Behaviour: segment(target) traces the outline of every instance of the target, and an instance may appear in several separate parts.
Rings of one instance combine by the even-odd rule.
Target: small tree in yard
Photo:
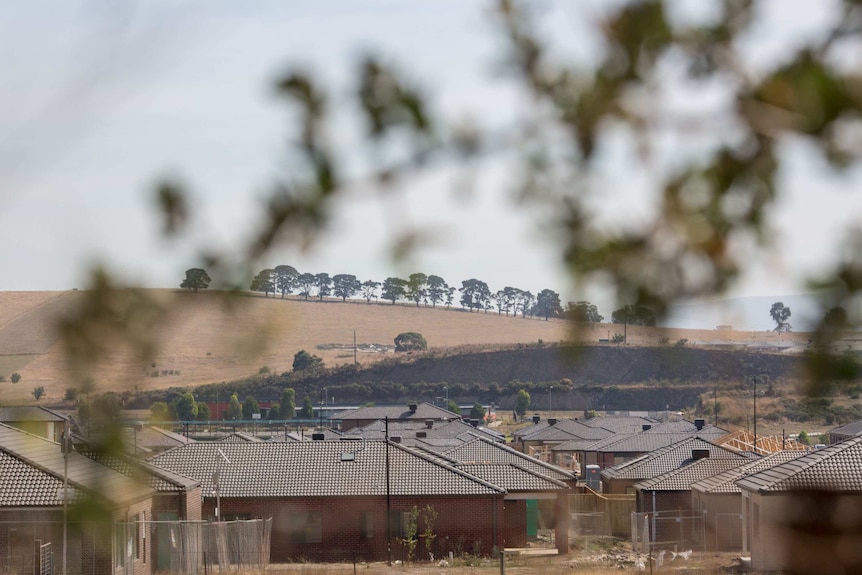
[[[10,376],[10,380],[13,384],[17,384],[21,379],[21,375],[19,373],[15,372]]]
[[[450,399],[447,406],[447,410],[456,414],[461,415],[461,411],[459,406],[455,401]]]
[[[32,392],[33,395],[36,401],[40,400],[44,395],[45,391],[45,390],[44,386],[39,386],[35,388],[34,388]]]
[[[394,341],[396,346],[395,352],[403,352],[427,350],[427,342],[421,334],[416,332],[404,332],[395,337]]]
[[[408,563],[414,563],[415,553],[418,541],[417,538],[419,518],[419,512],[417,507],[413,506],[408,515],[407,523],[404,527],[404,537],[400,541],[405,547],[407,551],[407,559]]]
[[[433,561],[433,557],[432,553],[434,540],[436,537],[434,530],[435,524],[438,514],[435,509],[429,503],[420,513],[423,528],[421,536],[424,540],[425,549],[430,561]]]

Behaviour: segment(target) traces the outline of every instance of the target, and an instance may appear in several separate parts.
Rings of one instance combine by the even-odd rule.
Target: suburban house
[[[166,571],[171,567],[170,552],[170,522],[201,520],[201,493],[200,482],[137,459],[96,452],[85,452],[86,456],[109,468],[148,486],[154,491],[151,519],[154,523],[147,523],[151,533],[150,548],[150,560],[156,571]]]
[[[832,444],[840,442],[857,436],[862,435],[862,420],[858,421],[835,428],[829,431],[829,443]]]
[[[556,460],[552,452],[553,447],[569,441],[586,439],[596,441],[612,436],[614,432],[598,426],[591,426],[574,419],[567,419],[559,420],[551,418],[545,422],[534,425],[529,433],[521,432],[516,435],[514,443],[523,453],[537,457],[550,463],[554,463],[572,469],[579,467],[577,460],[562,454]]]
[[[0,571],[21,571],[24,565],[30,565],[34,557],[34,543],[37,539],[45,546],[50,546],[57,572],[65,570],[69,574],[123,575],[149,575],[153,569],[150,553],[151,540],[144,526],[153,516],[154,490],[146,485],[74,451],[64,454],[59,443],[0,423],[0,550]],[[68,517],[66,544],[64,549],[64,514]]]
[[[570,441],[559,445],[552,449],[555,458],[568,456],[580,464],[582,476],[586,476],[586,465],[597,465],[601,470],[652,452],[691,437],[699,437],[714,442],[726,434],[726,430],[707,424],[701,418],[692,422],[684,420],[642,425],[641,429],[635,432],[617,432],[606,438],[591,442],[581,441]]]
[[[679,468],[640,482],[635,485],[636,493],[636,512],[648,514],[651,525],[651,539],[655,544],[671,543],[688,547],[696,546],[701,548],[705,545],[704,538],[703,514],[692,510],[692,499],[691,484],[697,481],[739,466],[749,460],[745,455],[734,453],[719,454],[723,457],[709,457],[707,450],[695,451],[693,460],[682,463]]]
[[[53,441],[59,441],[68,424],[67,418],[49,409],[37,406],[16,406],[12,407],[0,407],[0,422],[7,425]]]
[[[456,467],[502,487],[506,490],[505,520],[509,536],[507,547],[524,547],[529,539],[537,537],[540,529],[553,532],[558,549],[562,553],[566,553],[568,542],[569,512],[568,495],[576,489],[577,475],[571,472],[526,455],[503,444],[479,437],[439,454]]]
[[[342,439],[337,441],[212,443],[200,442],[179,447],[156,456],[151,463],[201,482],[203,497],[203,517],[214,517],[217,504],[221,504],[220,516],[239,519],[272,518],[271,560],[275,562],[300,561],[386,560],[391,545],[393,559],[407,560],[408,547],[403,541],[410,528],[412,509],[418,510],[418,534],[430,531],[432,537],[422,536],[418,550],[425,559],[432,553],[440,558],[449,552],[488,555],[514,541],[520,541],[520,525],[510,526],[505,523],[505,489],[433,456],[393,442]]]
[[[742,510],[745,524],[744,541],[751,554],[751,568],[761,571],[785,570],[797,573],[862,573],[862,556],[859,544],[862,527],[862,435],[800,456],[794,459],[742,478],[736,482],[742,491]]]
[[[148,458],[166,450],[194,441],[184,435],[155,426],[147,425],[130,425],[122,427],[123,443],[129,453],[140,458]]]
[[[345,432],[358,427],[364,427],[376,421],[381,421],[387,418],[391,421],[410,420],[423,422],[427,420],[438,421],[449,421],[462,419],[460,415],[426,402],[421,403],[410,403],[407,407],[398,405],[390,406],[375,406],[363,407],[353,410],[344,410],[336,413],[331,416],[332,421],[339,421],[341,431]]]
[[[698,459],[707,458],[732,458],[739,457],[740,453],[696,436],[690,436],[674,443],[632,459],[616,464],[601,471],[602,487],[603,493],[614,494],[636,493],[635,485],[640,482],[657,477],[686,465]]]
[[[777,451],[723,472],[702,479],[691,484],[692,504],[693,513],[702,515],[704,523],[704,548],[708,550],[727,551],[735,550],[744,552],[742,537],[743,530],[742,499],[742,490],[735,482],[741,478],[770,468],[776,465],[796,458],[803,454],[799,451]]]
[[[423,421],[409,420],[398,420],[388,422],[388,432],[391,439],[405,445],[416,447],[433,451],[442,451],[460,445],[477,437],[484,437],[489,440],[502,443],[506,438],[500,434],[485,427],[476,426],[459,419],[448,421],[439,421],[431,419]],[[376,421],[365,426],[351,429],[346,435],[352,437],[381,440],[385,438],[387,424],[383,421]]]

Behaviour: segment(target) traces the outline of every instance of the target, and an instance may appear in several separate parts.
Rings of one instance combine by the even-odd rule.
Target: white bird
[[[674,551],[671,551],[671,557],[670,561],[674,561],[678,554],[678,553]]]
[[[663,551],[660,551],[656,558],[656,567],[658,568],[662,567],[664,559],[665,554],[665,550],[661,550]]]
[[[680,552],[679,554],[683,559],[688,560],[692,553],[692,550],[686,550],[688,551]]]
[[[639,571],[645,571],[645,562],[643,558],[639,556],[637,556],[634,563],[635,568]]]

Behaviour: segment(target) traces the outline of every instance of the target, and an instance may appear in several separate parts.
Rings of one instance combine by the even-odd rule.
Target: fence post
[[[33,560],[34,564],[34,575],[41,575],[41,540],[38,539],[34,541],[34,556]]]

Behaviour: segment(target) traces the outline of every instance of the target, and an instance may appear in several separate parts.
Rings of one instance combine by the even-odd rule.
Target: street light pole
[[[553,386],[549,386],[549,416],[552,408],[552,394]]]

